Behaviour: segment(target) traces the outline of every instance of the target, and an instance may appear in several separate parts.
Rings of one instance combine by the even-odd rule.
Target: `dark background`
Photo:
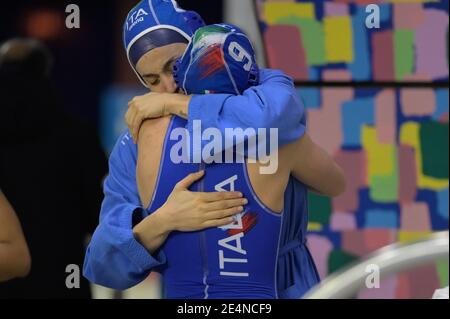
[[[122,43],[122,25],[128,11],[140,1],[136,0],[99,0],[94,1],[80,0],[76,1],[46,0],[28,1],[16,0],[2,3],[0,7],[0,43],[14,37],[34,37],[41,40],[50,47],[55,59],[54,82],[64,101],[64,105],[67,111],[95,128],[98,126],[98,117],[99,99],[104,89],[114,83],[136,85],[137,81],[126,60]],[[210,0],[206,1],[190,0],[179,0],[179,5],[184,9],[198,11],[208,24],[222,22],[222,0]],[[68,4],[77,4],[80,9],[81,29],[66,29],[65,20],[68,14],[64,10]]]

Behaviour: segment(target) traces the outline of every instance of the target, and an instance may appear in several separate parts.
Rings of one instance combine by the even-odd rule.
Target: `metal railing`
[[[429,263],[433,262],[442,258],[448,259],[449,255],[449,231],[432,234],[429,238],[419,241],[404,244],[398,243],[383,247],[356,264],[354,264],[326,278],[317,286],[311,289],[303,298],[310,299],[336,299],[351,298],[357,294],[361,289],[366,287],[366,280],[369,274],[366,269],[373,269],[374,264],[379,270],[380,279],[385,278],[396,273]]]

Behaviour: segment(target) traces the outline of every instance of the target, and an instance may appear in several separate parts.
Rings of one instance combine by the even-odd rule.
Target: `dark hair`
[[[50,77],[51,70],[53,65],[53,59],[49,50],[45,45],[38,41],[33,39],[26,39],[16,38],[6,42],[0,46],[0,73],[13,74],[21,75],[25,74],[30,77],[37,79],[46,78]]]

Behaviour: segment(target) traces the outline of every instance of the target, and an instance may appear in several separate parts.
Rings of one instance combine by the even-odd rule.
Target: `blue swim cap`
[[[146,53],[155,48],[174,43],[188,43],[191,37],[198,28],[205,25],[202,19],[195,11],[186,11],[180,8],[175,0],[143,0],[136,5],[128,14],[123,27],[123,39],[127,57],[131,66],[145,87],[145,82],[136,70],[136,65],[139,59]]]
[[[187,94],[221,93],[240,94],[249,87],[259,83],[259,69],[257,65],[254,50],[250,41],[246,35],[236,26],[228,24],[215,24],[200,28],[196,31],[183,56],[174,64],[174,78],[178,86]]]

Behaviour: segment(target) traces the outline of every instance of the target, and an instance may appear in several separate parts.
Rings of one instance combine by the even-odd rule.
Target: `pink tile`
[[[350,81],[352,80],[352,76],[349,71],[345,70],[325,70],[324,72],[323,70],[322,76],[324,81]]]
[[[352,99],[355,91],[351,88],[346,89],[340,88],[325,88],[321,90],[322,98],[321,97],[322,104],[319,109],[308,109],[308,121],[309,127],[308,131],[314,141],[320,145],[331,155],[335,154],[341,147],[343,136],[341,124],[341,107],[342,103]]]
[[[395,295],[397,297],[394,299],[409,299],[411,296],[411,286],[410,282],[411,278],[405,274],[403,273],[398,275],[397,284]]]
[[[396,230],[378,229],[362,229],[364,230],[344,231],[342,233],[342,241],[341,243],[343,250],[352,254],[359,256],[366,256],[374,251],[383,247],[391,244],[395,242],[396,238]]]
[[[417,59],[416,66],[416,73],[419,74],[429,75],[434,79],[448,77],[449,73],[447,53],[448,33],[449,18],[448,13],[441,10],[433,9],[425,9],[425,20],[416,30],[416,55]]]
[[[379,81],[391,81],[395,79],[393,36],[392,31],[381,31],[373,34],[372,42],[373,54],[373,64],[374,80]]]
[[[423,6],[421,3],[403,3],[399,4],[393,4],[394,10],[394,29],[414,29],[424,22],[425,16]]]
[[[342,194],[332,199],[334,209],[338,211],[355,211],[359,205],[359,189],[367,185],[367,158],[365,150],[355,151],[344,151],[340,150],[334,157],[335,161],[344,171],[347,183],[346,191]]]
[[[328,274],[328,260],[331,250],[332,252],[333,247],[332,243],[326,238],[328,237],[311,234],[307,236],[308,246],[317,268],[320,278],[325,278]]]
[[[414,202],[416,197],[417,191],[417,172],[415,153],[415,149],[409,146],[405,145],[398,145],[398,155],[399,177],[399,202],[405,204]]]
[[[301,34],[299,28],[295,26],[283,25],[274,25],[267,28],[264,34],[264,42],[266,46],[269,67],[281,70],[296,80],[308,80],[308,72],[306,62],[306,57],[301,38]]]
[[[348,11],[348,6],[344,4],[335,3],[331,2],[326,2],[324,3],[325,11],[325,15],[328,16],[348,16],[349,12]]]
[[[353,230],[351,231],[343,231],[341,234],[341,245],[343,250],[348,253],[358,256],[363,256],[367,254],[369,250],[366,245],[363,232],[360,230]]]
[[[397,282],[397,276],[390,276],[390,277],[380,280],[380,284],[379,288],[372,288],[370,289],[366,288],[360,291],[358,295],[358,299],[395,299],[396,288],[398,283]]]
[[[433,114],[436,108],[436,101],[435,94],[433,89],[423,88],[416,89],[410,88],[405,89],[401,89],[400,96],[402,111],[405,116],[427,116]]]
[[[439,279],[436,268],[437,267],[433,264],[417,267],[411,270],[406,271],[401,274],[407,278],[407,285],[408,289],[407,291],[408,295],[402,296],[403,298],[416,299],[431,299],[432,296],[435,290],[441,288]]]
[[[356,219],[354,214],[352,213],[334,212],[331,216],[330,224],[330,228],[332,231],[336,231],[353,230],[357,228]]]
[[[380,229],[363,229],[365,244],[369,252],[372,252],[379,249],[396,242],[396,236],[397,232],[396,230]]]
[[[391,144],[396,144],[396,131],[397,125],[396,110],[396,98],[394,90],[390,89],[385,89],[378,94],[375,98],[376,126],[377,138],[380,143]]]
[[[413,231],[421,232],[430,231],[431,229],[430,212],[427,203],[421,202],[416,202],[414,203],[406,203],[401,205],[401,222],[400,226],[403,231]]]

